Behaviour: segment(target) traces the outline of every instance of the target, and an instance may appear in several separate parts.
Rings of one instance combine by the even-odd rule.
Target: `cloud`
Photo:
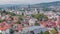
[[[0,4],[32,4],[45,2],[49,2],[56,1],[60,1],[58,0],[0,0]]]

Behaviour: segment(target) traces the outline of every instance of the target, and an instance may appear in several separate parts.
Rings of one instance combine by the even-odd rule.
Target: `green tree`
[[[55,30],[57,31],[57,28],[55,26],[54,29]]]
[[[43,34],[42,30],[40,33],[41,34]]]
[[[32,17],[35,17],[33,16],[35,15],[31,14]]]
[[[57,34],[58,32],[58,31],[56,27],[54,27],[54,31],[55,29]]]
[[[11,14],[9,15],[15,16],[16,14],[12,12],[4,12],[7,14]]]
[[[11,16],[10,17],[13,21],[13,17]]]
[[[10,29],[10,34],[14,34],[14,30],[12,29]]]
[[[0,23],[4,21],[5,20],[0,20]]]
[[[18,15],[17,14],[18,18],[17,24],[21,24],[21,22],[23,19],[23,15]]]
[[[1,32],[0,34],[2,34]]]
[[[55,29],[50,31],[52,32],[50,33],[54,34],[57,34],[57,32]]]
[[[42,14],[36,14],[32,16],[35,16],[33,17],[41,21],[44,19],[45,20],[49,19],[48,18],[46,15]]]
[[[39,26],[39,23],[35,23],[35,26]]]
[[[46,11],[50,11],[52,9],[48,8],[45,7],[43,10]]]
[[[24,17],[23,15],[19,15],[18,20],[22,21]]]
[[[21,24],[21,20],[20,22],[18,19],[17,24]]]
[[[3,9],[2,13],[6,13],[5,9],[4,11]]]
[[[46,31],[42,34],[50,34],[48,33],[50,32]]]

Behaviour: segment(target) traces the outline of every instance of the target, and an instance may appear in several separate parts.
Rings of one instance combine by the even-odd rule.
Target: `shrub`
[[[48,33],[50,32],[46,31],[42,34],[50,34]]]
[[[57,32],[54,28],[54,30],[50,30],[52,34],[57,34]]]
[[[41,34],[43,34],[42,30],[40,33]]]

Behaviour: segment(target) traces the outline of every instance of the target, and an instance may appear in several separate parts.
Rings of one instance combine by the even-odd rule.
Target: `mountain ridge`
[[[54,1],[56,2],[51,2],[45,3],[41,3],[30,5],[26,5],[16,4],[12,4],[0,5],[0,8],[9,8],[13,7],[20,8],[25,7],[25,8],[30,6],[31,7],[33,8],[34,7],[38,8],[43,7],[55,6],[60,6],[60,1]]]

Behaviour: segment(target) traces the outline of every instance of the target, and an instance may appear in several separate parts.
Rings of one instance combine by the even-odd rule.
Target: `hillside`
[[[33,7],[39,8],[44,7],[55,6],[60,6],[60,1],[57,1],[55,2],[44,3],[40,3],[31,5],[30,6],[30,7],[35,8]],[[14,4],[9,4],[5,5],[0,5],[0,9],[1,8],[5,9],[3,8],[13,9],[11,8],[15,9],[16,7],[16,9],[24,7],[26,8],[29,7],[29,6],[30,5],[26,5]]]

